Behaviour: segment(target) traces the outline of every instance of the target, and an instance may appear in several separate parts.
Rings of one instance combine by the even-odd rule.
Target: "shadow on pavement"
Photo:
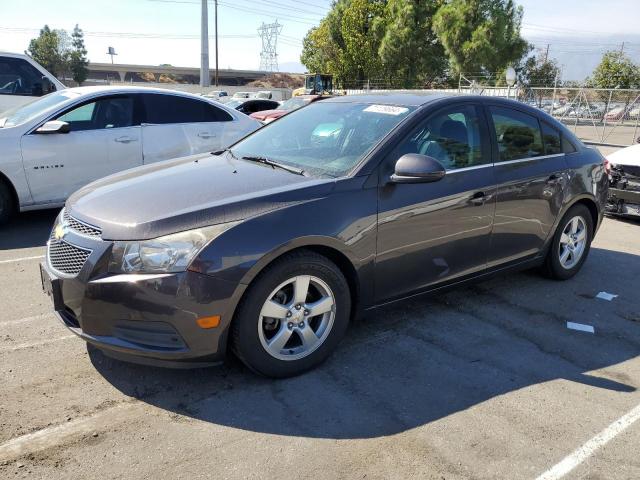
[[[3,250],[44,246],[49,236],[54,221],[60,210],[61,209],[51,209],[29,212],[25,212],[17,215],[6,225],[0,226],[0,250]]]
[[[432,422],[504,394],[552,380],[562,379],[616,392],[634,392],[636,388],[631,378],[608,368],[640,355],[640,335],[638,325],[613,313],[614,304],[590,297],[594,284],[630,265],[640,265],[638,256],[594,248],[582,272],[570,282],[553,282],[529,272],[501,277],[434,297],[410,300],[377,310],[352,327],[336,353],[316,370],[295,378],[278,381],[256,377],[233,359],[224,367],[195,370],[166,370],[123,363],[110,359],[94,348],[89,349],[91,361],[106,380],[124,393],[161,408],[207,422],[253,431],[282,435],[337,439],[368,438],[390,435]],[[640,312],[633,285],[629,283],[616,289],[627,308]],[[596,335],[568,330],[565,323],[569,320],[595,324]],[[638,274],[637,270],[624,275],[633,278]]]

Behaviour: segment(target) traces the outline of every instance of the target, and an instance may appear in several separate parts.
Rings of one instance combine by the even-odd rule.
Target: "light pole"
[[[200,80],[200,87],[209,87],[210,85],[209,67],[208,22],[208,17],[207,0],[201,0],[201,57]]]

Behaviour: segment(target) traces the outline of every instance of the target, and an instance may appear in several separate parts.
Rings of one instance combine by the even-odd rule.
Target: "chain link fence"
[[[571,88],[555,87],[534,87],[530,88],[516,87],[492,87],[475,84],[453,88],[421,88],[405,89],[391,88],[388,82],[380,80],[367,80],[363,81],[345,83],[342,92],[348,95],[370,93],[398,92],[413,93],[441,93],[468,94],[509,98],[517,100],[544,111],[569,127],[581,139],[589,144],[619,147],[640,143],[640,90],[622,89],[601,89],[582,87]]]

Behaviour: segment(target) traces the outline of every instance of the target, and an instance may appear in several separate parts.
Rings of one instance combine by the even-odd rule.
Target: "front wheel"
[[[346,331],[349,321],[351,305],[349,287],[344,276],[338,267],[326,258],[311,251],[299,251],[284,256],[265,269],[250,287],[238,308],[232,326],[232,347],[237,356],[251,369],[260,374],[273,377],[285,377],[299,374],[319,364],[334,350]]]
[[[555,234],[545,262],[544,270],[547,276],[560,280],[565,280],[574,276],[581,268],[588,254],[593,237],[594,227],[591,213],[586,206],[579,204],[571,207],[562,219]]]
[[[15,208],[10,190],[4,182],[0,180],[0,225],[8,222],[14,212]]]

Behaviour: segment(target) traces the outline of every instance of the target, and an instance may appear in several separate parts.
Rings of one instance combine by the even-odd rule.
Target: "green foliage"
[[[519,36],[523,9],[515,6],[512,0],[336,0],[319,26],[310,30],[304,39],[301,60],[310,72],[329,73],[334,75],[339,83],[362,83],[366,80],[380,80],[393,86],[407,88],[445,82],[453,74],[463,71],[497,72],[519,61],[529,50],[529,45]]]
[[[29,55],[55,76],[63,75],[65,69],[67,60],[64,52],[60,50],[61,41],[59,31],[51,30],[47,24],[41,29],[38,37],[30,41],[29,46],[26,52]]]
[[[433,19],[434,29],[444,47],[454,73],[470,72],[474,74],[491,75],[510,64],[515,64],[530,50],[530,46],[520,35],[523,10],[521,6],[516,7],[512,0],[452,0],[440,8]]]
[[[70,72],[74,80],[79,84],[86,80],[88,73],[87,67],[88,61],[86,57],[87,53],[82,30],[76,25],[71,36],[64,30],[52,30],[46,25],[41,29],[38,37],[30,41],[29,46],[26,52],[30,56],[55,76],[63,78]]]
[[[595,69],[591,78],[587,80],[589,85],[598,88],[618,88],[623,89],[640,88],[640,67],[632,62],[624,53],[617,51],[609,51],[604,54],[600,63]]]
[[[381,61],[385,66],[390,83],[394,86],[399,87],[410,88],[419,84],[430,85],[438,79],[444,77],[447,67],[447,63],[443,48],[432,28],[432,20],[434,15],[443,4],[443,0],[388,0],[385,11],[384,35],[381,42],[379,52]]]
[[[88,66],[87,51],[84,42],[84,37],[82,29],[81,30],[77,23],[72,34],[72,49],[69,54],[69,68],[72,74],[74,81],[80,85],[85,81],[88,76]]]
[[[560,68],[556,60],[534,55],[528,58],[519,69],[518,77],[521,84],[526,87],[553,87],[557,77],[559,78],[560,74]]]

